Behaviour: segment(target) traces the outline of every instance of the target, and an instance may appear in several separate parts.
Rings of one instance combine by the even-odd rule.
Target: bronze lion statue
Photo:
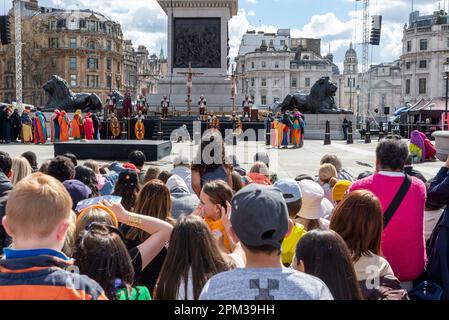
[[[94,93],[73,93],[68,86],[67,81],[57,75],[53,75],[42,88],[48,96],[48,100],[43,111],[52,111],[55,109],[64,110],[68,112],[74,112],[78,109],[80,109],[84,112],[95,112],[103,110],[103,105],[100,98]]]
[[[334,98],[338,89],[336,85],[330,81],[329,77],[322,77],[315,83],[311,89],[310,94],[306,94],[302,92],[298,92],[294,94],[290,94],[285,98],[283,102],[276,106],[275,112],[279,112],[292,111],[297,108],[301,113],[322,114],[351,114],[351,111],[340,109],[336,106]]]

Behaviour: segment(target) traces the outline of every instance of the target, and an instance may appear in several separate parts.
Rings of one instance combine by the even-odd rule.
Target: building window
[[[266,105],[267,103],[267,97],[264,95],[262,95],[261,98],[261,103],[262,105]]]
[[[96,48],[96,45],[94,41],[89,41],[87,44],[87,48],[93,50],[97,49]]]
[[[279,62],[277,61],[275,61],[275,68],[278,69],[279,67]]]
[[[91,87],[94,88],[98,87],[98,79],[99,77],[95,75],[87,75],[87,87]]]
[[[59,48],[59,38],[49,38],[49,48]]]
[[[427,50],[428,48],[428,43],[427,39],[421,39],[420,42],[420,50],[423,51]]]
[[[426,78],[422,78],[420,79],[419,80],[419,94],[426,94],[427,90],[427,80]]]
[[[427,68],[427,60],[420,60],[419,63],[419,68]]]
[[[408,79],[407,78],[406,83],[405,93],[408,95],[410,94],[411,82],[411,81],[412,80]]]
[[[107,76],[107,88],[112,89],[112,78],[111,76]]]
[[[251,68],[254,69],[255,69],[255,62],[251,62]]]
[[[69,43],[69,47],[73,49],[76,48],[77,48],[77,39],[75,38],[70,38]]]
[[[77,68],[77,58],[75,57],[70,57],[70,69],[72,69],[72,70]]]
[[[297,78],[295,77],[293,78],[292,79],[292,87],[295,88],[297,87]]]
[[[264,61],[262,61],[262,68],[266,68],[266,62]]]
[[[255,85],[255,78],[251,78],[251,87],[254,87]]]
[[[305,78],[305,87],[310,87],[311,81],[311,79],[309,78]]]
[[[281,46],[285,46],[286,42],[285,40],[280,40],[280,44]]]
[[[411,52],[412,42],[411,41],[407,41],[407,52]]]
[[[57,21],[50,21],[49,26],[49,30],[52,31],[56,30],[57,26]]]
[[[87,28],[86,27],[86,20],[80,20],[79,23],[81,29]]]
[[[120,72],[120,63],[118,60],[117,65],[117,69],[116,69],[119,74]]]
[[[77,75],[70,75],[70,85],[73,86],[77,86]]]
[[[107,72],[108,71],[112,71],[112,61],[109,57],[106,62],[107,62],[106,65]]]
[[[87,61],[87,68],[90,69],[94,69],[94,70],[98,69],[98,59],[94,58],[88,58]]]
[[[279,79],[275,79],[274,82],[274,87],[279,87],[280,80]]]
[[[267,78],[262,78],[261,81],[261,85],[262,87],[266,87],[267,86],[266,79]]]
[[[112,51],[112,41],[108,40],[107,42],[106,40],[106,50],[108,51]]]
[[[411,62],[406,62],[406,68],[408,71],[411,67]]]

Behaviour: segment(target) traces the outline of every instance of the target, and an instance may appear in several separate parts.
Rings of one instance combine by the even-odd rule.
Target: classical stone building
[[[345,54],[343,74],[334,76],[334,81],[337,85],[339,89],[338,88],[336,99],[336,103],[340,108],[350,110],[356,114],[360,113],[360,95],[357,95],[357,88],[360,87],[360,79],[361,75],[359,75],[358,70],[358,59],[357,54],[353,47],[352,42],[351,42],[349,47]]]
[[[150,55],[146,47],[141,45],[138,49],[136,53],[137,57],[137,93],[142,96],[146,97],[151,94],[156,94],[158,91],[158,84],[159,80],[165,77],[168,73],[167,60],[162,49],[161,50],[159,57],[155,54]],[[160,101],[150,101],[150,103],[160,103]]]
[[[445,97],[445,93],[444,68],[443,64],[449,56],[449,23],[447,13],[441,10],[433,13],[433,15],[420,15],[419,11],[411,12],[409,20],[409,24],[404,26],[403,35],[403,53],[400,59],[402,74],[402,92],[404,104],[413,104],[422,99],[441,97]]]
[[[135,100],[137,99],[137,79],[138,75],[137,70],[137,54],[134,48],[131,40],[126,40],[123,42],[124,64],[124,90],[130,93],[132,99]]]
[[[301,42],[299,38],[295,40],[294,46],[296,50],[292,50],[292,41],[289,29],[282,29],[275,33],[248,31],[243,37],[238,56],[236,60],[237,66],[236,71],[239,76],[239,91],[252,97],[256,106],[267,107],[277,101],[281,101],[289,94],[301,90],[309,91],[316,81],[323,76],[332,77],[334,73],[338,73],[338,67],[332,63],[331,56],[324,57],[320,55],[316,46],[317,41]]]
[[[23,45],[22,55],[23,65],[23,102],[42,107],[47,100],[42,87],[53,74],[59,75],[66,79],[71,89],[75,92],[95,92],[104,102],[111,89],[116,89],[124,91],[124,57],[123,38],[121,26],[100,13],[87,10],[62,10],[42,7],[38,6],[37,1],[22,3],[23,7],[22,37]],[[0,46],[0,95],[1,99],[15,100],[15,61],[14,44]],[[14,39],[14,19],[12,9],[9,13],[9,20],[11,24],[11,38]]]

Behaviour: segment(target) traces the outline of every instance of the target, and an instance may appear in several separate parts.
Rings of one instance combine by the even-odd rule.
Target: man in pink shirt
[[[412,181],[411,185],[388,224],[384,229],[382,237],[382,253],[390,264],[396,276],[403,284],[405,289],[411,289],[411,282],[416,279],[423,273],[427,258],[425,249],[424,226],[424,212],[426,196],[426,189],[424,183],[415,177],[411,177]],[[404,182],[405,178],[403,171],[405,163],[409,153],[407,144],[397,136],[390,136],[379,142],[376,151],[376,173],[372,176],[357,181],[350,187],[349,192],[361,189],[369,190],[379,198],[384,213],[390,205]]]

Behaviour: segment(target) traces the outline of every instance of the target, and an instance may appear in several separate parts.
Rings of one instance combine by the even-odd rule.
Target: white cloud
[[[246,3],[254,5],[258,3],[258,1],[256,0],[246,0]]]
[[[251,10],[250,12],[249,10],[247,15],[249,16],[253,16],[252,17],[256,16],[256,13],[255,12]]]

